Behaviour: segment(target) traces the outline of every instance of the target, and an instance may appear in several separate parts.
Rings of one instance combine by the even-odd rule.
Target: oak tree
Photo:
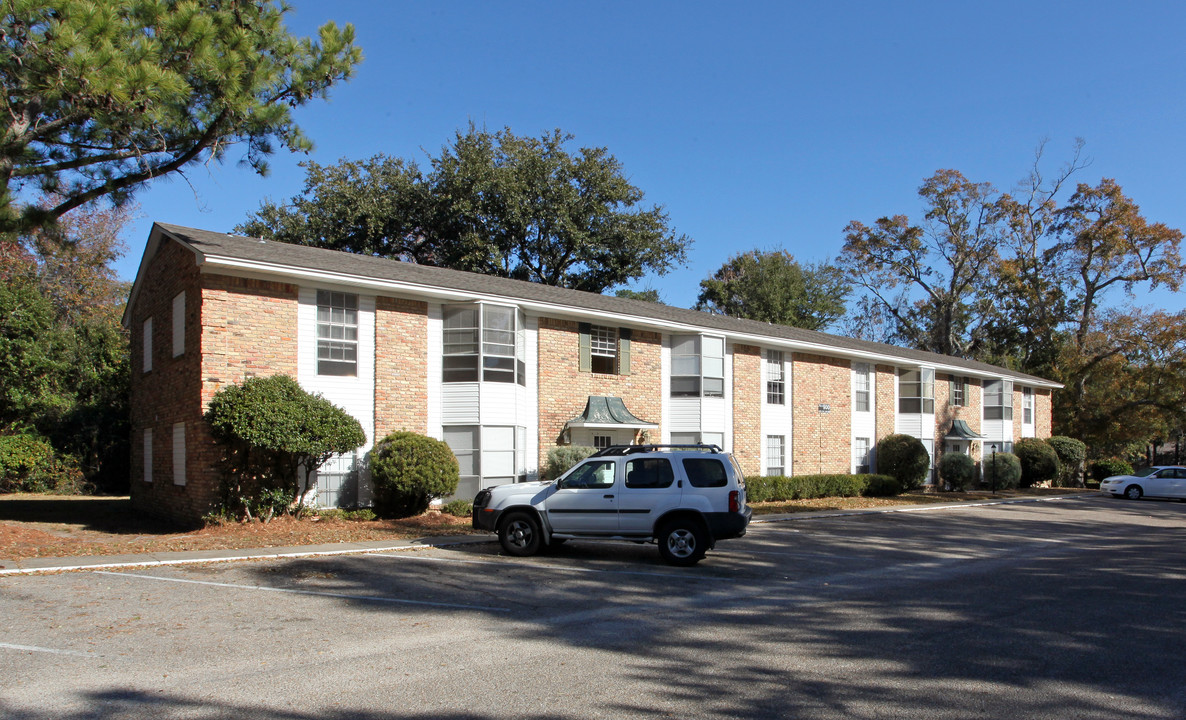
[[[848,287],[837,269],[827,264],[800,264],[787,251],[764,251],[752,250],[732,257],[710,277],[702,281],[696,309],[709,312],[813,330],[823,330],[843,315]]]

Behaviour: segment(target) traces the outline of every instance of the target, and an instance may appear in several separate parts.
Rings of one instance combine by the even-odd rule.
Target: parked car
[[[1121,475],[1105,478],[1101,483],[1101,491],[1117,497],[1123,496],[1133,500],[1139,499],[1144,496],[1153,497],[1186,499],[1186,467],[1176,466],[1155,466],[1136,471],[1131,475]]]
[[[695,565],[718,540],[744,536],[753,511],[746,504],[744,477],[732,456],[711,445],[640,445],[607,447],[586,459],[555,480],[502,485],[480,491],[474,501],[472,527],[497,533],[503,549],[510,555],[527,556],[570,539],[619,540],[657,543],[662,558],[673,565]]]

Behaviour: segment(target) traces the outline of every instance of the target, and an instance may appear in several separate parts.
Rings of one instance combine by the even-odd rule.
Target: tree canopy
[[[317,39],[292,37],[283,22],[288,6],[271,1],[103,0],[18,0],[6,3],[0,22],[0,74],[5,122],[0,138],[0,232],[25,232],[54,221],[71,210],[103,196],[121,204],[148,181],[203,160],[221,160],[232,145],[245,144],[245,162],[263,174],[276,144],[293,151],[308,151],[312,145],[292,118],[291,110],[326,94],[332,85],[350,76],[362,53],[353,44],[353,27],[321,26]],[[19,194],[25,188],[58,195],[54,204],[20,204]]]
[[[784,251],[764,251],[752,250],[732,257],[710,277],[701,281],[696,309],[726,315],[815,330],[824,329],[841,317],[845,310],[845,299],[850,289],[836,268],[826,264],[800,265],[791,254]]]
[[[472,125],[430,159],[431,169],[424,173],[415,162],[380,154],[363,161],[344,160],[331,167],[305,161],[307,176],[304,191],[283,205],[267,202],[234,230],[245,235],[380,256],[600,293],[651,272],[662,275],[674,264],[684,263],[690,239],[671,231],[667,214],[660,206],[643,206],[644,192],[629,182],[620,163],[604,148],[566,149],[573,136],[556,130],[535,138],[517,136],[508,128],[493,133]]]

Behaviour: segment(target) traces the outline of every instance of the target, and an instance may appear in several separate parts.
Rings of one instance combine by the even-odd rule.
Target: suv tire
[[[502,547],[510,555],[521,557],[534,555],[539,552],[542,545],[542,532],[538,521],[530,514],[526,512],[513,512],[508,514],[499,527],[498,536]]]
[[[658,547],[660,554],[667,563],[678,566],[692,566],[705,556],[707,549],[707,534],[700,523],[690,518],[681,518],[664,523],[657,536]]]

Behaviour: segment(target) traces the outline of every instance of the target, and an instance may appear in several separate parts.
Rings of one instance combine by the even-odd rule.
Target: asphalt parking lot
[[[623,718],[627,717],[726,718],[1179,718],[1186,717],[1181,661],[1186,654],[1185,504],[1155,501],[1127,502],[1092,496],[1085,499],[755,524],[744,539],[722,542],[700,565],[686,570],[663,565],[653,545],[569,543],[547,556],[516,560],[499,554],[497,543],[358,555],[0,577],[0,715],[21,720],[52,718]]]

